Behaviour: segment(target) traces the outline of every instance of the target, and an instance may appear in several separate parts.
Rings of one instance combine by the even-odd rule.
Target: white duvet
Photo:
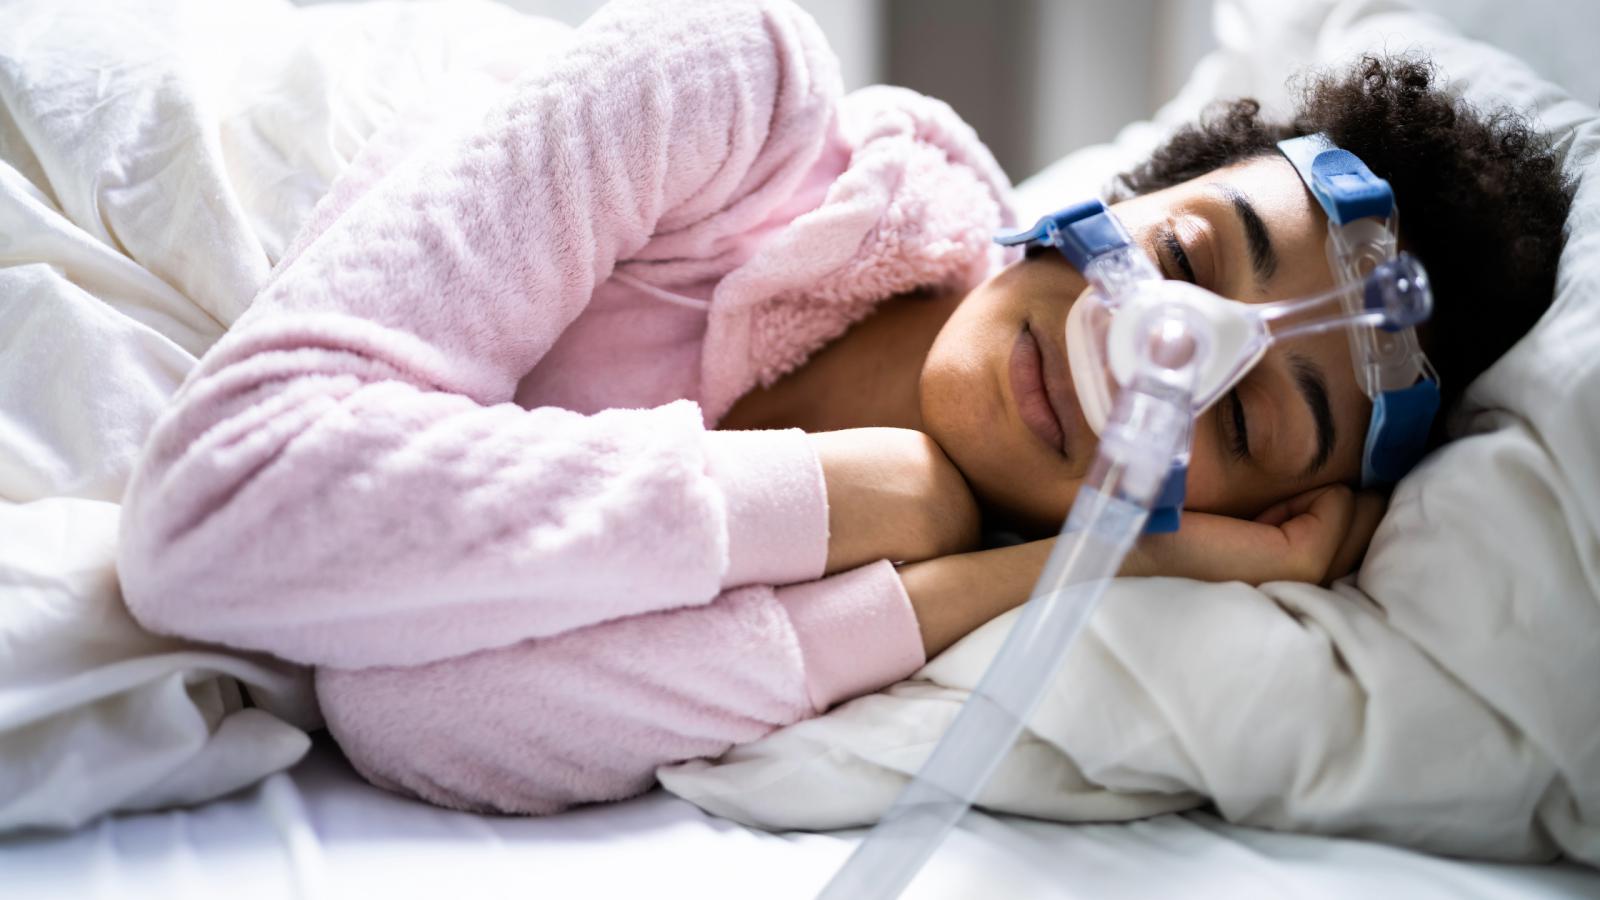
[[[486,2],[439,4],[384,3],[299,10],[282,0],[93,0],[13,0],[0,5],[0,826],[75,826],[107,810],[151,808],[212,798],[294,764],[310,746],[305,730],[320,725],[306,671],[268,659],[189,645],[141,631],[122,607],[114,567],[119,503],[131,466],[156,415],[192,365],[247,307],[299,224],[371,132],[413,102],[467,104],[561,42],[567,28]],[[239,683],[246,684],[259,708],[244,708]]]
[[[76,825],[102,812],[205,800],[295,762],[318,719],[301,670],[143,634],[122,611],[112,565],[118,498],[147,428],[192,363],[242,311],[311,207],[370,132],[412,102],[467,103],[564,39],[563,27],[480,2],[293,9],[281,0],[99,0],[74,4],[29,0],[0,6],[0,827]],[[1265,589],[1164,580],[1119,582],[1053,687],[1053,694],[984,797],[985,806],[1062,819],[1120,819],[1197,805],[1207,795],[1235,822],[1376,837],[1448,852],[1535,860],[1562,850],[1600,864],[1600,465],[1600,195],[1600,178],[1585,182],[1555,314],[1475,388],[1477,437],[1458,443],[1404,482],[1359,578],[1332,591],[1285,583]],[[828,827],[868,821],[884,808],[938,737],[1003,637],[1009,615],[981,629],[906,682],[735,750],[718,763],[691,763],[661,772],[667,787],[713,811],[769,827]],[[1576,173],[1599,142],[1592,111],[1507,59],[1372,3],[1236,3],[1219,5],[1223,45],[1156,123],[1131,128],[1115,145],[1085,151],[1023,187],[1033,212],[1087,192],[1210,95],[1279,90],[1287,61],[1335,56],[1337,42],[1437,36],[1451,48],[1440,59],[1475,90],[1539,104]],[[264,709],[242,708],[240,682]]]

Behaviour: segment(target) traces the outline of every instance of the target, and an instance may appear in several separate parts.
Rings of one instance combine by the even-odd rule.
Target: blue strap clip
[[[1102,200],[1092,199],[1068,207],[1040,218],[1033,228],[996,235],[994,239],[1000,245],[1053,246],[1060,250],[1073,266],[1082,272],[1090,261],[1099,256],[1131,245],[1131,238],[1117,219],[1111,215]]]
[[[1291,163],[1332,222],[1341,226],[1364,217],[1390,218],[1394,209],[1394,195],[1389,182],[1376,176],[1357,156],[1334,145],[1326,135],[1317,133],[1278,142],[1278,148]],[[1424,377],[1408,388],[1380,392],[1375,398],[1362,460],[1362,486],[1366,487],[1388,485],[1398,481],[1414,466],[1426,447],[1427,439],[1440,404],[1439,387],[1434,380]],[[1383,302],[1377,284],[1367,284],[1363,301],[1368,308],[1382,308]],[[1398,328],[1379,326],[1393,332]]]
[[[1154,501],[1144,529],[1144,533],[1169,533],[1178,531],[1181,523],[1181,514],[1186,493],[1187,464],[1174,462],[1160,491]]]

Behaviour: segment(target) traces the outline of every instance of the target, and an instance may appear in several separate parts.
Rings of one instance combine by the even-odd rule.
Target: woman
[[[811,20],[785,2],[725,6],[613,5],[586,24],[571,49],[526,76],[490,114],[465,131],[432,133],[414,121],[375,139],[313,216],[266,290],[192,373],[155,430],[128,489],[118,563],[129,608],[151,629],[270,652],[312,666],[331,733],[358,769],[374,783],[456,808],[539,814],[647,790],[660,764],[713,754],[905,677],[972,628],[1026,599],[1094,447],[1066,384],[1062,321],[1084,281],[1053,253],[1004,264],[988,237],[1010,221],[1007,182],[977,139],[943,104],[887,87],[840,97],[835,63]],[[1432,88],[1425,66],[1378,64],[1314,86],[1291,126],[1267,126],[1249,103],[1177,137],[1132,176],[1116,213],[1167,272],[1247,303],[1325,290],[1324,218],[1272,140],[1321,129],[1394,184],[1407,244],[1433,271],[1441,308],[1423,338],[1447,389],[1460,389],[1531,324],[1549,300],[1568,194],[1548,153],[1513,122],[1478,117]],[[1368,413],[1341,334],[1304,339],[1270,356],[1198,425],[1183,530],[1142,544],[1123,571],[1220,579],[1328,578],[1355,564],[1378,509],[1352,495]],[[1038,538],[1012,547],[978,549],[985,522]],[[1027,376],[1036,365],[1063,417],[1043,420]],[[1296,385],[1311,365],[1329,400],[1319,418]]]

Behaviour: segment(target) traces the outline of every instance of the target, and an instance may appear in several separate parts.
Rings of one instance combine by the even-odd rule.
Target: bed
[[[889,797],[916,758],[879,752],[906,737],[849,704],[797,731],[783,730],[724,763],[667,773],[671,790],[543,819],[498,818],[443,811],[366,786],[322,733],[304,672],[264,657],[224,652],[145,634],[121,609],[114,571],[117,504],[142,435],[191,364],[238,317],[313,206],[371,133],[415,103],[452,103],[467,111],[570,37],[567,27],[486,2],[361,4],[296,10],[281,0],[144,0],[59,7],[49,0],[18,0],[0,14],[0,160],[0,449],[0,878],[4,897],[426,896],[811,896],[846,857],[861,828],[817,832],[782,823],[817,778],[863,797]],[[1600,871],[1575,861],[1535,865],[1464,861],[1363,840],[1240,827],[1209,808],[1115,824],[1069,824],[1016,814],[1019,803],[1001,796],[969,816],[913,886],[909,896],[1251,896],[1600,897]],[[1020,186],[1023,219],[1064,195],[1085,195],[1209,97],[1275,85],[1292,60],[1317,58],[1329,33],[1403,4],[1308,0],[1286,11],[1237,0],[1218,5],[1219,49],[1154,121],[1132,125],[1115,142],[1076,153]],[[1592,699],[1558,716],[1576,736],[1575,844],[1600,854],[1593,805],[1599,789]],[[1581,51],[1540,53],[1541,75],[1591,97]],[[892,704],[960,699],[959,679],[932,680],[869,701]],[[1594,554],[1592,508],[1580,506],[1567,526],[1582,550]],[[945,662],[978,671],[987,629]],[[1558,89],[1514,72],[1510,92],[1537,100]],[[1564,689],[1593,695],[1595,654]],[[796,736],[808,738],[814,764],[797,768]],[[835,797],[834,824],[862,811]],[[1551,102],[1557,118],[1593,114]],[[1592,122],[1570,142],[1593,147]]]
[[[624,803],[591,807],[546,819],[489,817],[443,810],[396,797],[365,784],[322,736],[302,763],[242,792],[190,809],[108,817],[66,836],[15,836],[0,845],[0,883],[7,898],[307,898],[358,896],[807,898],[815,895],[861,837],[863,831],[769,833],[717,818],[659,789]],[[1230,825],[1209,813],[1171,815],[1118,825],[1070,825],[981,812],[970,815],[908,891],[906,897],[1142,898],[1180,893],[1193,898],[1337,898],[1357,896],[1478,900],[1593,897],[1600,891],[1600,875],[1575,865],[1533,866],[1456,861],[1368,842],[1268,832]]]

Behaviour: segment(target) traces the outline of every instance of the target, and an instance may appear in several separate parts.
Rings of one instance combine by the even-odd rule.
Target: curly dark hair
[[[1400,210],[1400,240],[1427,267],[1436,295],[1435,313],[1418,335],[1441,378],[1442,412],[1454,408],[1466,386],[1530,329],[1551,304],[1573,191],[1548,141],[1524,118],[1505,107],[1483,112],[1445,90],[1430,59],[1414,55],[1383,57],[1368,55],[1346,70],[1309,75],[1290,123],[1263,121],[1257,101],[1242,98],[1210,107],[1199,121],[1177,131],[1148,161],[1118,178],[1122,187],[1137,194],[1159,190],[1254,157],[1275,155],[1278,140],[1321,131],[1365,162],[1375,174],[1390,181]],[[1436,421],[1430,447],[1444,441],[1445,414]]]

